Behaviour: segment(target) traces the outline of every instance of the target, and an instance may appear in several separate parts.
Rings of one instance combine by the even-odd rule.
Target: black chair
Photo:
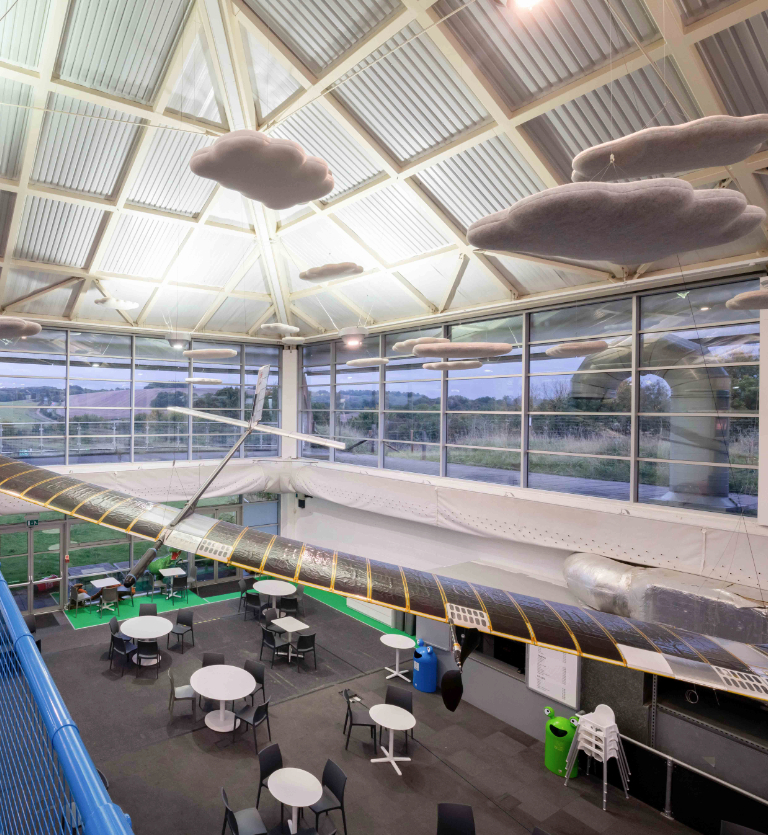
[[[267,829],[262,820],[256,807],[251,807],[235,812],[230,807],[225,789],[222,787],[221,792],[225,810],[222,831],[222,835],[225,835],[227,826],[230,828],[231,835],[266,835]]]
[[[283,762],[281,752],[278,744],[274,743],[266,747],[258,752],[258,756],[260,772],[260,779],[256,805],[258,807],[260,800],[260,795],[262,788],[267,788],[267,781],[271,774],[278,770],[283,768]],[[282,812],[283,804],[281,804],[281,822],[282,820]]]
[[[35,636],[36,632],[36,619],[34,614],[29,614],[24,616],[24,620],[31,634]],[[36,638],[35,638],[35,642],[38,649],[41,653],[41,640]]]
[[[142,640],[137,642],[137,648],[134,660],[136,664],[136,678],[142,666],[142,660],[155,660],[156,678],[159,676],[160,656],[160,652],[157,640]]]
[[[139,610],[139,617],[148,616],[157,616],[157,605],[153,603],[141,603]]]
[[[413,696],[412,691],[393,685],[388,685],[385,697],[385,704],[393,705],[401,708],[413,714]],[[408,731],[405,731],[405,749],[407,754],[408,746]],[[381,746],[382,732],[381,727],[379,730],[379,743]],[[410,732],[413,739],[413,728]]]
[[[118,637],[126,641],[130,641],[129,637],[120,631],[117,617],[113,616],[109,622],[110,632],[111,630],[110,644],[108,657],[111,658],[113,649],[113,638]]]
[[[172,671],[168,669],[168,675],[170,683],[169,711],[172,715],[176,701],[190,701],[194,718],[196,718],[195,694],[193,689],[190,684],[178,686],[175,683],[175,678]]]
[[[168,648],[171,633],[176,636],[177,646],[180,639],[181,643],[182,655],[184,652],[184,636],[189,633],[192,639],[192,645],[195,646],[193,626],[194,612],[192,609],[178,611],[175,627],[167,634],[167,648]]]
[[[315,645],[316,633],[310,633],[308,634],[300,634],[297,640],[295,649],[297,654],[300,656],[297,660],[297,671],[300,671],[301,662],[306,654],[310,652],[313,654],[314,664],[315,671],[317,669],[316,650]]]
[[[303,604],[304,594],[304,586],[297,586],[296,591],[289,595],[281,598],[280,605],[281,611],[286,615],[293,615],[304,614],[304,608]]]
[[[111,610],[113,606],[117,608],[117,612],[119,615],[119,609],[120,599],[118,593],[117,587],[113,586],[103,588],[99,601],[98,610],[100,618],[104,609]]]
[[[135,607],[135,587],[129,588],[122,584],[125,578],[124,573],[118,572],[115,576],[121,583],[121,585],[117,587],[117,592],[121,602],[128,597],[133,607]]]
[[[279,618],[279,613],[277,609],[273,608],[265,609],[263,613],[265,627],[276,635],[281,635],[285,632],[278,626],[273,626],[273,621]]]
[[[238,587],[240,594],[238,605],[238,612],[239,612],[244,602],[245,598],[248,593],[248,588],[246,580],[242,578],[238,580]]]
[[[376,739],[376,724],[371,718],[368,710],[359,705],[357,698],[349,689],[345,689],[343,693],[346,703],[346,713],[343,730],[347,737],[344,749],[348,749],[351,732],[353,726],[362,726],[369,727],[374,744]]]
[[[186,589],[186,577],[182,576],[172,576],[167,577],[166,584],[166,597],[174,607],[176,598],[175,593],[179,591],[179,599],[181,599]]]
[[[112,652],[110,656],[110,664],[109,669],[111,672],[115,654],[122,656],[124,660],[121,672],[121,678],[124,673],[125,668],[130,661],[132,661],[137,651],[137,646],[128,640],[113,636],[112,639]]]
[[[259,592],[260,609],[260,613],[259,617],[261,619],[265,611],[271,608],[271,600],[270,596]]]
[[[164,593],[165,587],[163,581],[158,578],[150,571],[146,570],[143,575],[149,584],[149,593],[153,601],[155,593]]]
[[[319,831],[319,819],[321,814],[327,814],[331,811],[337,810],[341,811],[345,835],[347,835],[347,829],[344,805],[344,794],[347,777],[338,765],[329,759],[325,765],[322,776],[323,793],[320,800],[308,808],[316,815],[315,829]]]
[[[75,611],[75,616],[77,617],[80,604],[90,606],[92,600],[91,596],[84,591],[78,591],[79,585],[75,582],[70,588],[69,605],[70,610],[74,605]]]
[[[262,626],[262,640],[259,659],[261,660],[265,648],[271,650],[272,654],[271,661],[271,667],[274,667],[274,660],[280,649],[288,646],[288,641],[266,628]]]
[[[261,617],[261,604],[258,595],[254,593],[246,593],[242,594],[238,605],[244,604],[244,620],[247,619],[248,610],[251,609],[254,613],[257,620]]]
[[[468,805],[447,803],[439,803],[438,808],[437,835],[475,835],[475,827],[472,807]]]
[[[271,731],[269,719],[269,705],[270,699],[262,704],[247,706],[233,712],[242,723],[253,726],[254,747],[258,751],[256,728],[264,722],[267,724],[269,741],[271,741]],[[233,743],[235,740],[237,722],[233,728]]]
[[[256,681],[256,686],[250,696],[252,706],[255,702],[255,694],[260,691],[262,692],[262,702],[266,701],[265,682],[265,668],[263,664],[254,660],[246,660],[244,664],[244,669],[252,675]]]

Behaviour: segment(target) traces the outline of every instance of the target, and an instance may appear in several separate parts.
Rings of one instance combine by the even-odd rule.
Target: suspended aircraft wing
[[[302,543],[194,513],[172,525],[180,511],[25,463],[0,456],[0,492],[65,514],[251,571],[262,573],[439,621],[449,621],[502,637],[768,701],[768,650],[763,648],[524,595]]]
[[[254,404],[249,426],[254,429],[261,419],[263,411],[270,370],[270,365],[264,365],[259,370],[255,389]]]
[[[294,432],[260,424],[254,424],[250,422],[211,414],[182,407],[168,407],[168,411],[189,415],[199,418],[227,424],[257,431],[291,438],[337,449],[345,449],[345,443],[317,436]]]

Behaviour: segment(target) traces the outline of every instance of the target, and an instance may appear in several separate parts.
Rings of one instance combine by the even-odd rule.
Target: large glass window
[[[236,428],[168,411],[169,406],[192,406],[200,411],[242,419],[250,415],[253,404],[253,390],[260,365],[270,364],[271,372],[262,421],[268,425],[280,426],[279,379],[281,349],[271,345],[225,344],[238,352],[232,357],[197,364],[182,355],[187,348],[223,347],[221,343],[191,342],[116,334],[44,329],[34,337],[0,341],[0,454],[42,465],[221,458],[238,437]],[[279,455],[279,438],[256,432],[238,453],[246,458]],[[205,379],[205,383],[192,383],[194,378]]]
[[[638,294],[493,319],[367,337],[361,349],[349,350],[338,341],[304,347],[300,419],[303,431],[337,438],[347,445],[342,452],[304,444],[302,455],[333,461],[608,498],[755,516],[758,454],[759,319],[755,312],[729,310],[725,303],[736,294],[758,288],[758,279],[748,278],[652,293]],[[424,369],[425,360],[393,350],[396,343],[421,337],[448,337],[453,342],[505,342],[513,346],[506,356],[483,360],[480,368],[443,371]],[[388,366],[347,367],[348,360],[386,355]]]

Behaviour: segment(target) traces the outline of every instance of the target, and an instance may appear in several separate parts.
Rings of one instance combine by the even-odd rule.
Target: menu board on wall
[[[580,668],[581,660],[579,656],[533,645],[527,645],[526,684],[529,688],[573,709],[578,711],[580,702]]]

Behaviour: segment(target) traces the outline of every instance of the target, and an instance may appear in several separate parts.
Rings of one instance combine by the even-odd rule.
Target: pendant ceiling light
[[[358,326],[344,328],[339,331],[339,335],[347,348],[356,348],[361,346],[364,338],[368,335],[368,329],[363,327]]]

